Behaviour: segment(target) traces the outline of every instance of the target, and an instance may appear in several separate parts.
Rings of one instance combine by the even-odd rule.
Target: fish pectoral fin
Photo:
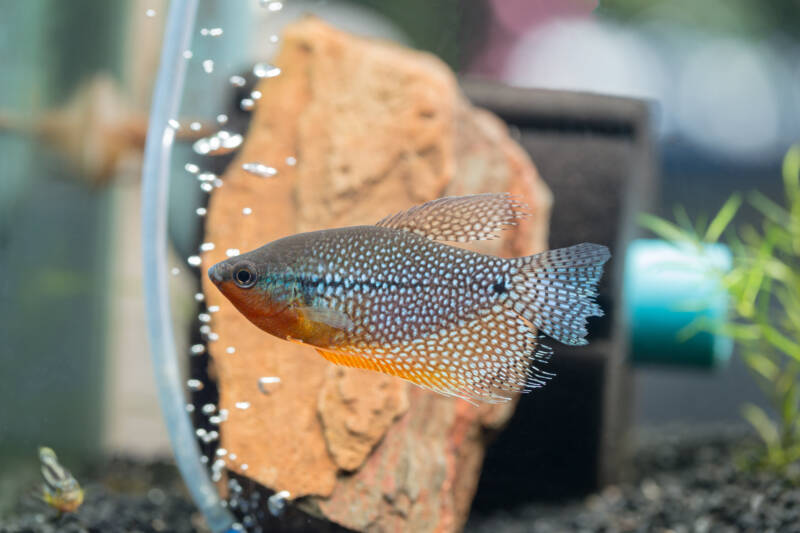
[[[526,205],[518,201],[508,193],[488,193],[437,199],[390,216],[383,219],[376,224],[378,226],[403,230],[422,235],[433,240],[460,242],[498,238],[497,232],[511,226],[516,226],[517,220],[526,216]]]
[[[351,330],[354,326],[353,321],[343,312],[327,307],[314,307],[308,306],[306,307],[299,307],[298,311],[304,315],[309,321],[321,323],[331,327],[335,329],[347,331]]]

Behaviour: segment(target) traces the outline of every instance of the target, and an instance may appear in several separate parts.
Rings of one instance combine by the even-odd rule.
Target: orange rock
[[[525,154],[509,137],[503,122],[465,101],[451,72],[434,56],[343,33],[309,17],[287,28],[276,62],[282,75],[262,81],[258,88],[262,93],[242,149],[224,176],[224,185],[210,197],[205,238],[217,247],[203,256],[205,267],[225,258],[225,249],[249,250],[286,235],[329,227],[372,223],[389,214],[441,196],[505,190],[521,196],[533,214],[500,240],[477,243],[472,249],[500,255],[526,255],[545,249],[551,195]],[[309,348],[276,339],[252,326],[204,279],[208,305],[220,305],[211,325],[220,338],[208,346],[219,379],[220,407],[229,411],[229,419],[220,426],[221,445],[238,456],[228,467],[274,490],[288,490],[293,498],[304,496],[303,509],[352,529],[362,531],[456,531],[464,525],[477,482],[489,432],[502,426],[513,411],[514,403],[479,406],[440,396],[389,376],[333,366]],[[275,178],[260,178],[241,169],[246,162],[260,162],[277,168]],[[260,376],[279,376],[281,381],[270,394],[260,394],[257,383]],[[236,401],[252,404],[248,410],[235,409]],[[244,206],[252,208],[252,215],[242,216]],[[236,346],[235,354],[226,353],[226,346]]]

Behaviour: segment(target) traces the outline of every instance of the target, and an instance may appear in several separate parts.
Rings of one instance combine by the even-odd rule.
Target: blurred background
[[[0,473],[29,469],[38,445],[51,445],[67,460],[81,462],[103,452],[148,457],[169,455],[169,445],[159,412],[146,339],[140,248],[140,173],[148,113],[168,5],[164,0],[109,2],[102,0],[0,0],[0,225]],[[217,121],[217,111],[240,97],[225,77],[207,77],[209,68],[248,72],[254,59],[270,59],[282,25],[308,11],[355,33],[389,39],[438,55],[464,80],[486,80],[513,87],[573,91],[642,99],[646,105],[654,171],[654,190],[646,209],[671,218],[675,205],[683,206],[691,218],[713,215],[732,192],[757,189],[773,199],[782,196],[781,162],[790,145],[800,138],[800,3],[795,0],[662,0],[501,0],[313,1],[287,0],[274,10],[258,0],[202,0],[195,31],[208,30],[194,40],[180,123],[198,123],[178,137],[179,167],[194,157],[191,147]],[[745,402],[766,405],[745,364],[735,354],[727,363],[712,365],[634,365],[630,405],[635,431],[680,425],[742,425],[740,406]],[[202,191],[174,185],[171,217],[173,280],[176,328],[187,331],[195,316],[196,273],[184,260],[201,241],[193,213]],[[0,477],[0,512],[18,490],[18,480],[11,474]],[[243,134],[247,119],[231,112],[229,128]],[[189,338],[181,348],[188,354]]]

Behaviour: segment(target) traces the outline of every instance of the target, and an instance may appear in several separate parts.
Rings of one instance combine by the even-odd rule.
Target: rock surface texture
[[[261,99],[257,103],[243,147],[209,201],[205,239],[216,246],[204,255],[204,269],[224,258],[228,249],[250,250],[280,237],[323,228],[373,223],[387,215],[442,196],[503,191],[518,195],[530,206],[531,216],[497,240],[478,243],[471,249],[509,257],[540,252],[545,246],[551,196],[525,154],[510,138],[505,126],[490,113],[471,107],[461,94],[452,72],[433,56],[340,32],[311,17],[286,28],[281,50],[274,61],[282,74],[260,82]],[[274,338],[246,321],[205,278],[207,304],[220,306],[211,324],[219,339],[209,345],[220,394],[220,408],[228,410],[228,419],[220,425],[221,446],[236,456],[227,467],[277,491],[287,490],[308,512],[357,531],[457,531],[463,526],[474,494],[489,433],[505,424],[515,404],[476,406],[429,392],[393,377],[331,365],[312,349]],[[274,177],[262,178],[242,170],[243,163],[267,164],[278,171]],[[263,375],[281,378],[266,395],[259,390],[258,381]],[[249,402],[248,409],[237,408],[237,402]]]

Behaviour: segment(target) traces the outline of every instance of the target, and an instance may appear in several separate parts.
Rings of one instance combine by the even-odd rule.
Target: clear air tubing
[[[144,283],[147,311],[147,322],[153,365],[160,403],[177,465],[196,504],[203,513],[210,528],[215,532],[229,531],[234,522],[233,517],[224,507],[217,491],[208,476],[206,468],[200,461],[201,455],[187,411],[171,322],[167,275],[167,211],[171,153],[175,132],[167,122],[178,115],[187,62],[182,55],[190,46],[198,0],[173,0],[170,4],[160,64],[151,107],[143,168],[142,217],[142,234]]]

